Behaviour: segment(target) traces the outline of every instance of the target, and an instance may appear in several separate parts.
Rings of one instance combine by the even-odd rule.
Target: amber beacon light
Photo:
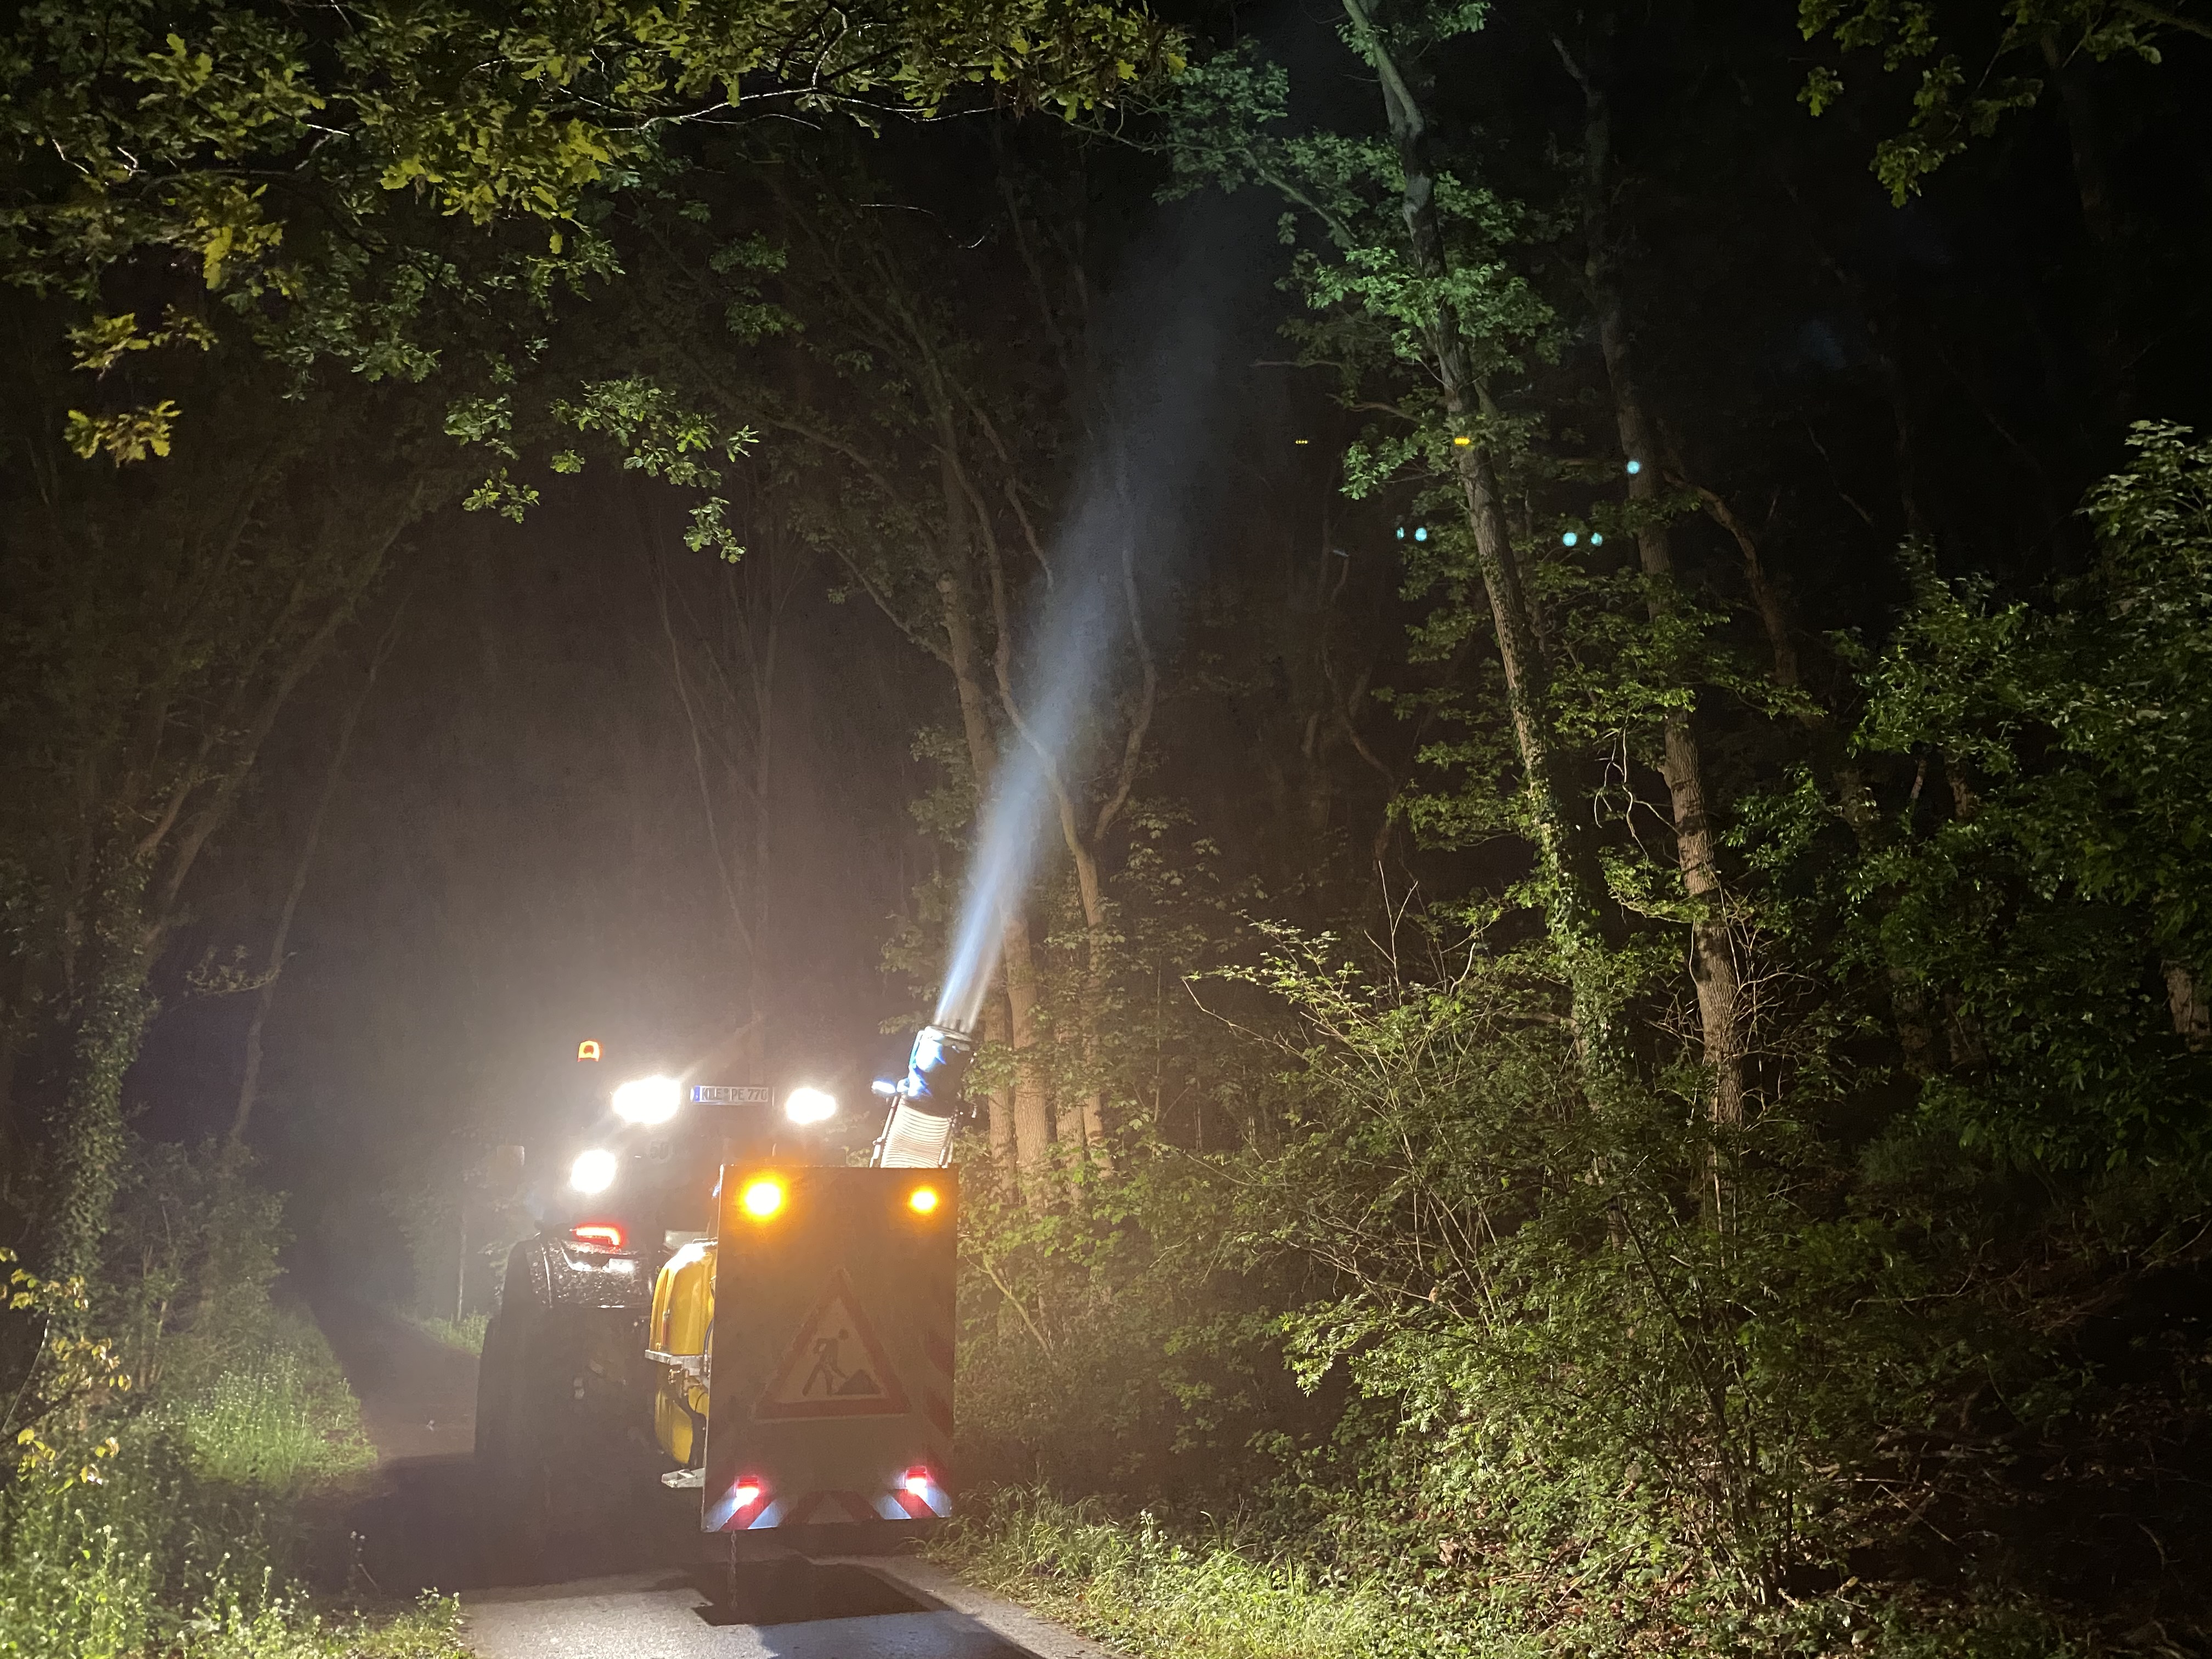
[[[782,1210],[786,1203],[787,1191],[783,1182],[772,1177],[762,1177],[749,1182],[741,1192],[740,1201],[746,1212],[758,1221],[770,1219]]]
[[[909,1207],[919,1214],[929,1215],[939,1206],[940,1195],[934,1188],[921,1185],[911,1192],[907,1200]]]

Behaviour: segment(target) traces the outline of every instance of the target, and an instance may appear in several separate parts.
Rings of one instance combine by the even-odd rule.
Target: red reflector
[[[588,1223],[574,1225],[569,1231],[571,1238],[576,1242],[588,1246],[611,1250],[621,1250],[626,1240],[625,1231],[618,1224],[611,1223]]]
[[[908,1470],[903,1478],[903,1486],[908,1492],[917,1497],[926,1497],[932,1483],[931,1477],[927,1468],[917,1468]]]

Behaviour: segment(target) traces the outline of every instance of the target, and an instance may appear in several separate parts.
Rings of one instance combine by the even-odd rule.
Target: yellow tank
[[[664,1367],[654,1407],[656,1438],[665,1451],[679,1464],[691,1465],[701,1455],[708,1407],[708,1371],[711,1360],[715,1250],[713,1240],[700,1240],[684,1246],[659,1269],[656,1280],[648,1328],[648,1357]]]

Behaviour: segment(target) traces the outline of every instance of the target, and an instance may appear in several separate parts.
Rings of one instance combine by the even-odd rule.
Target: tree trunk
[[[368,665],[366,679],[343,715],[323,784],[304,834],[301,848],[271,939],[270,952],[246,1038],[245,1061],[239,1098],[226,1143],[232,1151],[242,1148],[257,1099],[265,1026],[285,961],[289,933],[307,882],[324,823],[337,793],[356,731],[382,666],[399,638],[400,617],[396,614]]]
[[[1014,1121],[1015,1092],[1010,1085],[993,1089],[988,1097],[988,1139],[994,1166],[1001,1173],[1011,1177],[1017,1166],[1017,1143]],[[981,1036],[987,1046],[1003,1048],[1010,1046],[1010,1017],[1001,984],[986,998],[982,1013]]]
[[[1791,691],[1802,690],[1802,673],[1787,602],[1767,571],[1756,541],[1723,496],[1705,486],[1691,484],[1710,517],[1736,541],[1743,562],[1745,579],[1769,644],[1774,684]],[[1684,487],[1683,470],[1678,459],[1669,460],[1676,486]]]
[[[1109,984],[1108,932],[1109,922],[1097,860],[1093,848],[1071,827],[1065,836],[1073,857],[1085,924],[1085,957],[1082,1041],[1085,1073],[1080,1086],[1060,1108],[1058,1133],[1072,1159],[1079,1152],[1100,1176],[1112,1174],[1112,1158],[1105,1142],[1100,1024]]]
[[[2173,1029],[2192,1052],[2202,1052],[2212,1045],[2212,1011],[2191,969],[2180,960],[2167,958],[2162,963],[2163,977],[2167,988],[2170,1014]]]
[[[1035,1209],[1049,1203],[1054,1187],[1052,1168],[1052,1120],[1047,1087],[1038,1068],[1036,1015],[1038,994],[1028,920],[1018,902],[1010,902],[1004,920],[1002,956],[1009,1016],[1009,1041],[1015,1061],[1013,1123],[1016,1153],[1024,1200]]]
[[[669,603],[671,579],[655,551],[653,569],[659,613],[673,682],[685,720],[694,775],[709,848],[737,942],[750,963],[761,955],[755,916],[749,915],[732,858],[726,853],[708,773],[701,714],[695,703],[684,664],[684,653],[675,630]],[[758,1009],[748,1008],[748,1018]]]
[[[1080,1016],[1083,1073],[1079,1086],[1064,1103],[1058,1115],[1058,1135],[1071,1160],[1084,1159],[1100,1175],[1112,1174],[1112,1158],[1105,1142],[1100,1027],[1109,985],[1109,915],[1097,849],[1126,801],[1149,721],[1158,679],[1147,650],[1144,714],[1132,726],[1123,761],[1120,789],[1105,804],[1087,836],[1079,820],[1077,808],[1063,781],[1055,776],[1051,784],[1066,846],[1071,858],[1085,927],[1085,957]],[[1001,665],[1001,694],[1012,705],[1012,685]],[[1040,755],[1040,762],[1050,765],[1050,757]]]
[[[1444,288],[1449,271],[1429,160],[1425,115],[1375,23],[1369,0],[1343,0],[1359,50],[1378,73],[1387,118],[1403,176],[1401,208],[1415,273],[1428,288],[1427,344],[1454,440],[1455,469],[1476,546],[1479,568],[1489,598],[1524,785],[1528,832],[1536,847],[1543,883],[1548,936],[1570,988],[1576,1041],[1588,1080],[1598,1094],[1611,1093],[1627,1068],[1603,923],[1604,887],[1590,850],[1571,828],[1565,805],[1567,793],[1553,737],[1547,672],[1500,499],[1493,459],[1479,422],[1481,399],[1459,319]]]
[[[295,690],[318,665],[380,575],[392,548],[423,512],[428,486],[417,484],[403,506],[377,532],[370,544],[359,551],[322,623],[275,675],[258,711],[205,805],[200,806],[183,825],[159,883],[149,884],[154,897],[144,924],[149,951],[157,947],[165,934],[186,878],[207,839],[226,823],[256,763],[258,754]],[[140,841],[141,855],[150,858],[161,846],[182,807],[181,795],[158,827]]]
[[[2101,124],[2093,89],[2061,49],[2055,30],[2045,28],[2039,42],[2047,69],[2060,94],[2059,103],[2068,136],[2071,161],[2084,227],[2089,234],[2096,290],[2090,308],[2095,336],[2092,347],[2105,414],[2116,428],[2125,422],[2134,405],[2133,369],[2124,340],[2126,265],[2121,244],[2121,224],[2106,161]]]
[[[90,908],[94,949],[56,1133],[53,1194],[45,1223],[46,1276],[90,1279],[98,1269],[101,1244],[118,1187],[125,1136],[122,1109],[123,1080],[136,1056],[152,1006],[144,989],[149,963],[143,911],[149,873],[143,858],[118,855],[100,874],[100,887]]]
[[[1692,485],[1710,516],[1737,542],[1754,602],[1768,638],[1775,684],[1794,692],[1804,690],[1788,605],[1767,574],[1755,538],[1723,497],[1702,485]],[[1799,717],[1814,745],[1815,771],[1832,778],[1838,812],[1863,854],[1871,854],[1887,842],[1886,830],[1864,773],[1844,749],[1843,738],[1826,711],[1808,702]],[[1937,1064],[1935,1035],[1923,992],[1904,969],[1893,963],[1886,969],[1892,1012],[1907,1073],[1921,1079],[1933,1074]],[[1684,483],[1679,460],[1671,462],[1677,484]]]
[[[1662,769],[1670,795],[1679,868],[1697,915],[1691,924],[1691,971],[1699,1012],[1703,1063],[1709,1083],[1708,1115],[1718,1125],[1739,1125],[1744,1119],[1744,1066],[1738,976],[1717,860],[1716,839],[1702,780],[1701,754],[1686,709],[1669,713],[1663,721]],[[1657,512],[1660,483],[1655,439],[1635,381],[1625,307],[1614,266],[1609,217],[1610,125],[1608,100],[1601,88],[1566,59],[1585,96],[1585,276],[1597,321],[1624,455],[1641,464],[1627,478],[1632,509],[1640,509],[1636,535],[1651,621],[1659,629],[1669,627],[1674,614],[1674,571],[1668,528]],[[1680,665],[1668,665],[1679,682]]]
[[[774,900],[777,885],[769,877],[774,853],[774,821],[771,810],[775,777],[775,720],[781,605],[775,595],[776,572],[772,562],[766,574],[769,589],[768,612],[762,639],[753,647],[750,665],[754,689],[753,822],[751,885],[757,945],[747,967],[749,1016],[760,1020],[765,1055],[774,1024],[764,1005],[768,976],[764,969],[775,950]],[[752,640],[750,617],[739,618],[750,645]],[[760,1075],[769,1075],[765,1060]]]

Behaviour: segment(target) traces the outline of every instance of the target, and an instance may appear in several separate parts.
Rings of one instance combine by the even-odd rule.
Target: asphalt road
[[[1012,1642],[984,1619],[919,1593],[896,1577],[906,1562],[793,1561],[770,1569],[781,1589],[769,1595],[785,1605],[734,1609],[687,1574],[641,1574],[578,1582],[547,1589],[491,1590],[465,1597],[470,1640],[485,1659],[1017,1659],[1036,1650]]]
[[[489,1514],[471,1460],[476,1362],[387,1313],[333,1293],[310,1297],[316,1315],[362,1405],[365,1425],[380,1455],[377,1478],[348,1516],[360,1569],[385,1593],[404,1596],[428,1588],[461,1595],[470,1643],[484,1659],[1114,1659],[1110,1655],[915,1559],[784,1558],[732,1571],[684,1512],[685,1499],[659,1490],[607,1494],[601,1523],[588,1543],[562,1559],[517,1563],[503,1547],[496,1516]]]
[[[349,1298],[326,1294],[313,1299],[313,1310],[362,1407],[365,1428],[386,1467],[443,1456],[466,1457],[472,1450],[477,1365],[475,1356],[438,1341],[393,1315]]]

